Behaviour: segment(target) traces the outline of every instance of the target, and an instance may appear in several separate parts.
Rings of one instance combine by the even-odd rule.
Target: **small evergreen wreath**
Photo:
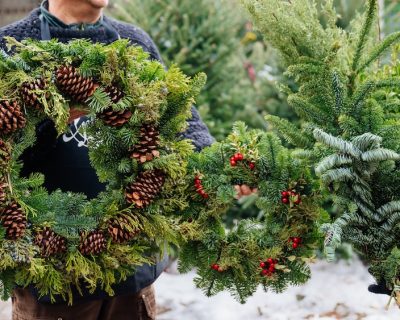
[[[187,272],[193,268],[197,268],[196,285],[201,288],[208,297],[224,290],[229,290],[237,300],[243,303],[255,292],[261,283],[265,291],[269,288],[276,292],[281,292],[291,285],[299,285],[305,283],[310,277],[309,263],[313,262],[316,248],[321,247],[322,236],[319,231],[319,223],[329,218],[321,206],[318,182],[314,179],[308,163],[300,160],[281,144],[280,140],[271,132],[267,133],[260,130],[247,130],[246,125],[240,122],[234,125],[233,132],[225,141],[217,143],[190,157],[188,167],[193,190],[197,193],[190,205],[183,213],[187,220],[181,224],[181,233],[186,239],[180,253],[179,272]],[[242,219],[230,230],[226,229],[220,218],[236,203],[236,191],[232,185],[246,185],[259,191],[246,199],[244,205],[255,205],[260,213],[258,217]]]
[[[139,47],[130,46],[127,41],[121,40],[109,45],[93,44],[79,39],[64,45],[54,40],[46,42],[27,40],[20,43],[8,37],[8,46],[15,53],[11,57],[2,52],[0,59],[0,179],[0,220],[2,224],[0,246],[0,279],[3,285],[3,299],[9,295],[15,283],[21,286],[35,285],[40,295],[49,295],[53,299],[58,295],[72,303],[72,287],[86,286],[92,292],[99,287],[112,296],[112,285],[125,279],[140,265],[154,262],[153,253],[164,254],[164,249],[172,244],[181,246],[181,272],[197,267],[199,277],[195,282],[209,295],[228,288],[241,302],[254,292],[259,284],[281,291],[289,284],[304,283],[310,275],[307,265],[320,239],[317,223],[323,215],[307,164],[292,157],[275,136],[259,131],[247,131],[244,124],[237,124],[233,133],[225,142],[217,143],[196,155],[189,140],[181,140],[178,135],[184,131],[196,96],[206,81],[202,73],[190,80],[175,65],[166,71],[159,62],[148,60],[148,55]],[[58,191],[49,194],[43,186],[44,176],[37,173],[25,178],[20,175],[23,164],[19,159],[24,151],[36,142],[35,128],[44,118],[53,120],[59,133],[65,132],[71,106],[84,110],[92,119],[86,128],[91,162],[101,182],[107,183],[107,190],[89,202],[84,195]],[[236,199],[233,185],[244,183],[259,188],[256,204],[264,214],[261,220],[243,220],[231,231],[225,232],[221,217]]]

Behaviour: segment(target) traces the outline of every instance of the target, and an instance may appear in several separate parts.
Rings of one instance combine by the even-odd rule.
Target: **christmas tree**
[[[393,67],[383,66],[382,61],[392,46],[400,40],[400,33],[396,32],[380,40],[377,0],[369,0],[363,15],[354,19],[347,31],[337,27],[337,14],[330,0],[320,6],[313,0],[290,1],[266,0],[262,1],[242,0],[256,25],[266,38],[280,53],[287,67],[287,74],[293,78],[298,86],[297,90],[286,89],[289,95],[288,101],[302,120],[302,127],[298,128],[285,120],[269,115],[268,120],[292,145],[298,148],[297,154],[316,166],[315,170],[327,194],[333,194],[333,204],[338,207],[342,215],[333,223],[322,226],[326,236],[326,254],[331,258],[335,248],[342,241],[349,241],[370,265],[370,271],[379,282],[383,282],[389,289],[397,291],[400,261],[398,248],[399,208],[399,176],[398,171],[400,127],[397,114],[399,105],[397,91],[400,81]],[[319,21],[322,14],[325,18],[325,24]]]

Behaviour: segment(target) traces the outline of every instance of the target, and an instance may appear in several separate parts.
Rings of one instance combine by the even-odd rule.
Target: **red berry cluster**
[[[211,265],[211,269],[212,269],[219,272],[223,272],[224,270],[217,264],[215,263]]]
[[[282,197],[281,198],[282,203],[286,204],[295,203],[293,204],[298,205],[302,202],[300,194],[295,192],[291,190],[287,190],[289,191],[282,191],[281,194]]]
[[[233,167],[237,166],[237,163],[244,160],[244,155],[241,153],[239,152],[235,154],[230,158],[230,165]],[[251,161],[247,161],[248,167],[249,165],[250,170],[254,170],[255,168],[255,163]]]
[[[232,167],[235,167],[237,164],[237,162],[245,160],[244,159],[244,157],[242,153],[237,153],[230,158],[230,163]]]
[[[294,249],[298,248],[299,244],[300,245],[302,241],[302,239],[298,237],[292,237],[291,236],[290,241],[292,244],[292,248]]]
[[[202,184],[201,179],[199,176],[196,176],[194,180],[194,184],[196,189],[196,192],[200,195],[205,199],[206,199],[210,196],[204,191]]]
[[[269,258],[265,261],[260,262],[260,266],[263,270],[261,271],[261,275],[266,276],[272,276],[272,275],[275,271],[275,265],[277,264],[277,260],[275,259]]]

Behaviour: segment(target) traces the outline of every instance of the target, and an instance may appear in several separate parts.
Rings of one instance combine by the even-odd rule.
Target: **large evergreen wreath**
[[[19,285],[35,284],[41,294],[62,294],[65,299],[73,283],[79,288],[82,281],[93,291],[98,285],[112,295],[111,285],[125,278],[136,266],[152,261],[143,254],[149,249],[163,248],[165,243],[177,243],[177,234],[174,230],[174,219],[168,216],[188,205],[183,192],[187,157],[192,151],[190,140],[178,140],[178,135],[185,127],[194,98],[206,79],[202,74],[191,80],[174,67],[166,71],[160,63],[153,61],[139,48],[128,45],[127,41],[119,41],[109,46],[93,45],[85,41],[75,41],[66,46],[55,41],[18,43],[10,39],[9,44],[16,52],[12,58],[3,55],[1,64],[0,115],[2,180],[1,189],[2,211],[1,218],[2,226],[1,269],[8,272],[1,273],[5,283],[10,283],[8,276],[12,274]],[[28,178],[20,177],[21,164],[18,160],[25,149],[35,143],[35,127],[46,118],[53,119],[60,134],[66,129],[71,107],[86,110],[93,120],[84,128],[90,137],[88,142],[91,162],[101,182],[107,183],[107,190],[91,201],[87,201],[84,195],[58,191],[50,194],[42,187],[44,176],[35,173]]]
[[[180,140],[179,134],[185,129],[191,106],[206,79],[202,73],[190,80],[175,67],[165,70],[159,62],[149,60],[146,53],[122,40],[109,45],[94,44],[79,40],[64,44],[54,41],[42,42],[27,40],[21,43],[8,38],[8,46],[14,53],[11,57],[2,52],[0,59],[0,148],[1,182],[0,187],[1,215],[0,268],[4,299],[8,296],[15,283],[22,286],[34,285],[41,295],[60,296],[72,303],[72,287],[87,286],[92,292],[98,287],[113,295],[112,285],[123,280],[141,264],[154,262],[154,254],[162,255],[171,243],[181,247],[181,272],[196,266],[198,274],[197,283],[209,295],[228,288],[242,302],[261,284],[281,292],[287,285],[303,283],[310,277],[307,262],[311,259],[318,240],[317,222],[322,216],[307,164],[292,157],[275,136],[259,131],[247,131],[244,124],[237,124],[232,134],[225,142],[217,143],[198,154],[194,153],[190,140]],[[23,164],[19,160],[24,150],[35,143],[35,127],[46,118],[53,120],[60,134],[66,129],[71,107],[86,111],[92,119],[85,129],[90,137],[88,143],[91,162],[101,181],[107,183],[107,190],[89,202],[84,195],[58,191],[49,194],[43,186],[44,177],[37,173],[23,179],[20,174]],[[220,218],[235,201],[235,185],[245,183],[258,189],[257,204],[263,214],[260,220],[242,221],[232,230],[225,230]]]

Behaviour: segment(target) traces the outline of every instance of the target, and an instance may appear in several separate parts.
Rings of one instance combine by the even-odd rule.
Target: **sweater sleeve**
[[[196,108],[193,105],[192,110],[192,118],[188,120],[188,126],[187,130],[183,133],[183,137],[191,140],[197,151],[199,151],[204,148],[211,145],[215,140],[211,135],[206,125],[202,120]]]

